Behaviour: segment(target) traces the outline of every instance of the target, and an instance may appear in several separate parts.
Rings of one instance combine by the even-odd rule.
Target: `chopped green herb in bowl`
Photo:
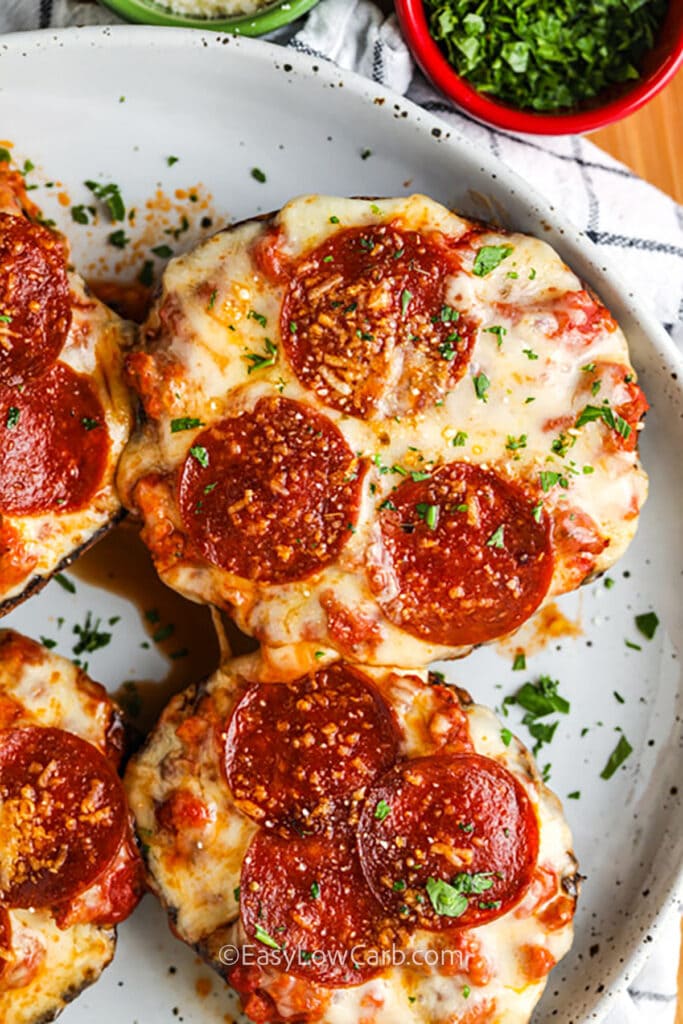
[[[396,0],[396,7],[403,32],[419,64],[433,83],[460,106],[481,120],[510,130],[551,134],[590,131],[635,111],[659,91],[683,63],[683,5],[676,0]]]

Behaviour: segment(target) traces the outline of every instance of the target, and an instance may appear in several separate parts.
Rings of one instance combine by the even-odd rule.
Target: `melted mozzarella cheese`
[[[68,270],[71,304],[71,323],[65,345],[57,358],[76,372],[88,377],[101,404],[110,441],[109,453],[99,486],[86,507],[72,512],[58,514],[54,512],[29,516],[3,515],[3,520],[18,534],[27,562],[33,566],[26,577],[11,585],[0,582],[0,614],[10,610],[18,601],[32,593],[48,580],[50,576],[96,538],[99,532],[108,527],[121,512],[121,505],[114,486],[114,479],[120,456],[132,430],[133,418],[131,399],[123,380],[123,363],[125,351],[133,344],[133,325],[122,320],[95,297],[75,271]],[[22,214],[21,202],[5,179],[0,184],[0,209],[13,215]]]
[[[593,573],[604,571],[621,555],[634,534],[648,485],[636,453],[605,444],[605,425],[596,421],[569,432],[571,447],[564,457],[551,449],[559,431],[547,426],[559,416],[578,417],[577,396],[586,379],[585,365],[611,361],[632,372],[625,337],[619,328],[601,328],[590,343],[573,345],[551,335],[559,326],[547,303],[581,288],[581,282],[546,243],[528,236],[491,231],[478,237],[484,245],[511,245],[514,252],[486,277],[472,274],[473,253],[464,255],[462,269],[446,281],[446,297],[480,325],[468,372],[438,406],[404,418],[365,420],[336,412],[298,381],[283,349],[279,324],[284,285],[269,282],[254,262],[253,246],[268,231],[278,231],[283,253],[295,259],[344,228],[396,221],[403,229],[442,230],[458,240],[472,225],[424,196],[381,201],[381,209],[370,201],[313,196],[290,201],[271,221],[250,221],[217,235],[191,253],[172,260],[165,272],[161,297],[144,331],[153,367],[173,367],[173,388],[164,377],[153,392],[155,415],[124,453],[119,480],[125,502],[135,510],[137,482],[154,473],[155,512],[146,507],[148,541],[165,582],[194,600],[211,602],[230,610],[240,628],[276,650],[306,640],[316,649],[330,647],[359,662],[419,666],[440,658],[467,653],[468,648],[448,648],[412,636],[384,618],[364,573],[368,558],[379,543],[377,507],[401,480],[389,467],[418,472],[456,459],[477,463],[538,487],[543,470],[561,475],[567,484],[540,495],[549,508],[576,508],[591,517],[609,544],[594,560]],[[174,479],[198,431],[171,431],[171,419],[193,415],[206,426],[251,407],[265,394],[281,394],[321,410],[336,424],[353,452],[370,461],[357,526],[337,559],[310,578],[280,585],[257,585],[203,562],[181,557],[165,563],[154,549],[153,526],[165,537],[169,528],[184,532],[176,503]],[[332,634],[322,595],[374,625],[373,637],[346,647]],[[263,351],[265,336],[278,345],[276,364],[251,375],[246,354]],[[564,562],[558,559],[548,598],[576,585]],[[472,378],[484,372],[490,383],[486,401],[477,398]],[[511,451],[510,440],[524,436],[525,446]],[[452,445],[458,431],[468,435],[463,446]]]
[[[373,1024],[450,1024],[468,1011],[496,1006],[490,1017],[476,1018],[509,1024],[526,1024],[544,988],[545,978],[531,978],[525,964],[526,949],[540,950],[550,963],[559,961],[571,945],[576,862],[571,851],[571,836],[558,799],[543,785],[529,752],[514,737],[507,747],[501,737],[501,723],[489,709],[468,702],[470,697],[458,690],[461,703],[449,704],[426,681],[428,673],[364,667],[400,723],[401,756],[416,757],[439,752],[453,718],[459,722],[464,709],[473,750],[498,761],[514,774],[529,795],[536,812],[540,834],[538,864],[549,874],[551,890],[539,897],[532,887],[519,905],[500,918],[466,933],[476,941],[475,954],[486,962],[489,980],[471,969],[455,948],[441,956],[445,970],[430,966],[434,949],[449,945],[442,935],[416,931],[402,951],[412,959],[412,966],[390,966],[378,976],[358,986],[323,991],[328,1002],[320,1024],[342,1024],[361,1019]],[[246,683],[272,679],[272,668],[260,653],[229,661],[201,688],[192,688],[172,700],[142,751],[132,759],[125,777],[129,798],[146,851],[151,884],[170,913],[179,936],[195,947],[224,975],[222,947],[243,945],[246,940],[235,895],[240,882],[241,865],[257,827],[236,808],[222,772],[222,749],[215,737],[226,729],[231,709]],[[200,832],[171,832],[160,826],[155,810],[180,789],[195,795],[204,803],[211,825]],[[565,920],[548,925],[542,915],[558,895],[569,899],[571,909]]]
[[[62,929],[57,926],[49,910],[9,910],[12,935],[11,958],[7,969],[0,971],[0,1021],[15,1024],[42,1024],[53,1019],[84,988],[95,982],[114,955],[116,940],[115,929],[91,924],[74,924]],[[103,687],[93,682],[69,660],[49,652],[38,643],[9,630],[0,630],[0,727],[20,727],[30,725],[61,728],[86,739],[104,753],[108,752],[115,731],[120,728],[120,715]]]

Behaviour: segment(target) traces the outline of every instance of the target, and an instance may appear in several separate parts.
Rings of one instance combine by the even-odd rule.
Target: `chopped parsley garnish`
[[[537,354],[531,348],[526,348],[522,350],[529,360],[533,361],[539,358]]]
[[[200,418],[187,416],[178,418],[172,419],[170,425],[171,433],[176,433],[187,430],[195,429],[204,425]]]
[[[217,295],[217,289],[214,288],[211,293],[208,304],[207,309],[209,310],[213,309],[216,301]]]
[[[444,305],[441,309],[439,316],[440,321],[444,323],[456,322],[460,316],[459,312],[449,305]]]
[[[57,573],[54,577],[55,581],[66,591],[72,594],[76,594],[76,587],[72,580],[71,580],[62,573]]]
[[[659,619],[655,612],[652,611],[635,616],[635,624],[640,633],[649,640],[653,639],[659,624]]]
[[[8,149],[4,147],[0,147],[0,163],[10,163],[12,158],[10,153]]]
[[[605,577],[603,582],[606,589],[612,589],[615,585],[615,580],[609,577]]]
[[[244,358],[251,363],[247,370],[248,375],[257,370],[274,366],[278,356],[278,347],[268,338],[266,338],[264,348],[265,350],[263,354],[251,353],[246,354]]]
[[[251,308],[247,314],[247,319],[253,319],[263,327],[265,328],[267,324],[267,319],[264,315],[257,312],[252,309]]]
[[[170,168],[172,166],[180,160],[177,156],[169,155],[166,159],[167,164]]]
[[[91,653],[108,645],[111,640],[112,633],[100,630],[101,621],[99,618],[93,621],[92,614],[88,612],[83,625],[75,625],[72,632],[80,638],[73,647],[72,652],[77,656],[85,652]]]
[[[542,490],[547,493],[552,487],[559,483],[561,487],[566,489],[568,486],[568,481],[564,475],[555,471],[542,471],[539,473]]]
[[[3,314],[1,315],[0,316],[0,323],[6,323],[8,324],[12,322],[13,318],[11,315],[7,314]]]
[[[410,475],[413,481],[416,482],[422,481],[430,477],[430,472],[418,471],[411,471]]]
[[[119,186],[114,183],[106,184],[102,184],[92,181],[85,181],[84,184],[95,196],[106,204],[112,221],[121,221],[125,219],[125,205],[121,195]]]
[[[539,501],[532,509],[532,516],[537,523],[541,521],[543,506],[543,502]]]
[[[408,307],[413,296],[412,293],[407,289],[403,289],[401,296],[401,315],[405,318]]]
[[[522,671],[526,670],[526,658],[524,652],[518,652],[515,656],[512,667],[512,671]]]
[[[154,263],[150,260],[145,260],[138,276],[139,283],[146,287],[151,287],[154,282]]]
[[[41,635],[39,639],[43,646],[49,650],[54,649],[57,645],[57,641],[54,640]]]
[[[98,420],[88,417],[82,417],[81,421],[82,425],[87,432],[89,432],[101,426],[100,422]]]
[[[380,799],[376,805],[373,816],[374,816],[375,820],[382,822],[390,815],[391,809],[388,803],[384,799]]]
[[[14,406],[10,406],[7,411],[5,425],[7,429],[12,429],[16,427],[19,422],[20,416],[20,411],[18,407]]]
[[[516,704],[525,711],[522,722],[528,729],[531,736],[535,741],[533,749],[534,755],[538,754],[542,746],[551,742],[560,721],[549,723],[537,721],[554,713],[569,714],[570,703],[558,693],[559,682],[547,676],[541,676],[537,683],[526,682],[514,695],[506,697],[503,702],[503,711],[506,715],[508,706]]]
[[[207,449],[203,446],[199,445],[195,445],[190,448],[190,454],[203,468],[207,468],[209,464],[209,454]]]
[[[152,640],[156,643],[162,643],[168,639],[174,633],[175,629],[174,625],[169,623],[169,624],[162,626],[153,633]]]
[[[554,439],[551,445],[551,450],[563,458],[569,450],[576,442],[576,438],[571,435],[565,435],[564,433],[560,433],[557,438]]]
[[[260,183],[265,183],[267,179],[265,173],[261,169],[257,167],[253,167],[250,172],[253,179]]]
[[[372,154],[372,150],[366,148],[366,149],[362,150],[360,155],[362,160],[367,160]]]
[[[497,343],[498,347],[502,347],[502,342],[504,337],[507,333],[507,329],[505,327],[498,325],[494,325],[483,329],[486,333],[490,333],[497,336]]]
[[[87,207],[83,204],[72,206],[71,211],[72,220],[77,223],[84,225],[90,224],[90,217],[95,215],[95,211],[93,207]]]
[[[321,890],[319,883],[315,880],[310,887],[310,894],[313,899],[319,899]]]
[[[255,926],[255,939],[268,947],[277,950],[281,949],[279,945],[258,923]]]
[[[440,879],[428,878],[426,886],[427,893],[434,911],[441,916],[460,917],[467,910],[468,904],[467,897],[448,883]]]
[[[377,204],[373,203],[370,207],[372,213],[377,216],[383,216],[383,212]]]
[[[505,546],[504,541],[505,524],[500,524],[486,542],[487,546],[499,549],[504,549]]]
[[[630,436],[632,428],[622,417],[615,413],[605,401],[602,406],[586,405],[577,418],[575,425],[577,429],[592,421],[601,420],[609,427],[618,432],[625,440]]]
[[[625,703],[625,699],[618,691],[614,690],[613,693],[614,698],[616,699],[618,703],[623,704]]]
[[[506,449],[514,451],[527,447],[527,434],[523,434],[516,438],[509,434],[507,438]]]
[[[487,275],[497,268],[513,251],[513,247],[508,245],[488,245],[480,248],[477,253],[473,266],[473,273],[475,276],[482,277]]]
[[[329,254],[323,257],[323,262],[327,263],[332,262],[334,258],[333,255]]]
[[[424,521],[428,528],[434,530],[437,525],[439,510],[439,506],[434,504],[422,503],[418,503],[416,506],[416,510],[418,517]]]
[[[406,882],[401,879],[393,881],[392,888],[393,891],[400,892],[404,891],[407,887]]]
[[[126,235],[124,229],[118,229],[115,231],[110,233],[107,238],[109,244],[117,248],[122,249],[126,247],[130,241],[130,237]]]
[[[609,780],[615,773],[619,767],[623,764],[633,751],[633,749],[626,737],[622,733],[615,748],[610,755],[604,768],[600,775],[603,780]]]
[[[330,216],[329,221],[332,224],[339,224],[340,220],[338,216],[334,215]]]
[[[452,343],[451,336],[439,345],[439,353],[442,358],[450,363],[456,356],[456,351]],[[457,340],[457,334],[453,336],[453,340]]]
[[[574,791],[568,794],[567,795],[567,799],[577,800],[579,799],[581,795],[580,791]]]
[[[526,0],[522,6],[515,0],[489,0],[486,4],[473,0],[426,0],[425,7],[430,32],[455,70],[476,90],[521,110],[552,111],[581,107],[596,96],[632,80],[637,80],[644,55],[652,48],[669,5],[666,0],[620,0],[596,3],[591,0],[558,0],[550,4],[542,0]]]
[[[394,503],[388,498],[379,505],[379,509],[382,510],[392,511],[396,511],[397,509]]]
[[[462,431],[458,431],[455,435],[452,441],[452,445],[455,447],[465,446],[468,436],[466,432]]]
[[[167,259],[173,256],[173,250],[166,244],[161,244],[151,248],[151,252],[158,257],[162,259]]]
[[[637,651],[642,651],[642,646],[631,641],[625,639],[625,644],[627,648]]]
[[[512,739],[512,732],[507,728],[502,728],[500,731],[500,736],[503,743],[507,748],[510,744]]]
[[[487,392],[490,386],[490,379],[482,372],[473,378],[473,384],[477,398],[485,402],[487,401]]]
[[[464,999],[470,998],[469,997],[471,993],[471,987],[468,985],[464,985],[462,989],[462,995]]]

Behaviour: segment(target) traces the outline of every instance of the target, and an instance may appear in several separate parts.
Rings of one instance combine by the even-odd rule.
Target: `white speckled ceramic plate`
[[[108,226],[88,229],[74,223],[56,197],[60,191],[73,204],[87,202],[86,177],[119,183],[126,203],[141,208],[160,183],[167,192],[201,183],[212,193],[217,222],[263,212],[304,191],[387,196],[419,189],[471,215],[496,216],[508,226],[543,235],[600,294],[624,326],[651,406],[642,443],[643,459],[651,477],[651,492],[635,544],[614,572],[611,590],[601,580],[561,602],[563,614],[581,624],[576,636],[565,636],[539,650],[529,641],[528,674],[511,673],[511,654],[489,648],[444,668],[448,678],[468,687],[480,701],[495,705],[525,679],[546,672],[559,679],[572,707],[540,761],[552,764],[551,783],[563,799],[576,790],[582,795],[566,802],[585,882],[577,918],[575,949],[553,973],[535,1020],[576,1024],[602,1018],[614,993],[634,975],[658,919],[675,897],[683,840],[679,762],[683,563],[682,479],[683,407],[679,360],[667,336],[612,274],[597,262],[594,247],[519,179],[430,116],[368,82],[266,44],[175,30],[118,28],[9,36],[0,41],[0,135],[15,142],[16,156],[34,161],[33,181],[59,180],[61,186],[32,193],[73,239],[76,258],[86,268],[101,257],[112,266],[122,254],[104,242]],[[206,970],[168,932],[162,915],[150,898],[121,931],[115,965],[64,1014],[70,1024],[166,1024],[176,1018],[190,1024],[216,1024],[232,1013],[232,1003],[218,979],[209,987]],[[75,595],[55,583],[4,621],[35,636],[53,636],[67,655],[73,644],[72,626],[91,610],[104,619],[118,615],[111,644],[89,658],[92,673],[114,689],[126,678],[163,678],[169,663],[149,639],[135,603],[77,578]],[[622,729],[634,753],[608,782],[599,776],[619,736]],[[638,634],[633,616],[655,609],[661,623],[652,641]],[[196,218],[178,241],[167,235],[175,249],[197,237]],[[265,183],[251,176],[254,166],[265,172]]]

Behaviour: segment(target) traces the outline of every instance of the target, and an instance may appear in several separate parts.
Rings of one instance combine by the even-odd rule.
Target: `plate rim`
[[[395,103],[400,100],[403,120],[422,133],[429,131],[454,154],[463,149],[476,156],[483,170],[514,187],[517,199],[526,207],[543,216],[562,237],[552,245],[573,248],[590,265],[596,278],[604,283],[638,322],[649,345],[673,377],[674,391],[683,396],[683,354],[651,310],[630,288],[609,256],[604,256],[586,233],[575,226],[538,190],[502,161],[462,134],[458,128],[404,96],[356,72],[344,69],[321,55],[314,56],[270,41],[205,29],[126,24],[122,25],[99,25],[9,33],[0,38],[0,69],[3,55],[9,52],[28,57],[32,49],[95,47],[118,49],[146,47],[176,52],[188,47],[199,49],[229,45],[238,50],[244,50],[251,60],[277,66],[288,64],[292,72],[324,85],[344,83],[344,91],[367,103],[370,95]],[[614,973],[613,979],[582,1023],[602,1020],[649,957],[653,947],[646,938],[658,933],[683,896],[683,861],[679,856],[662,890],[660,899],[642,929],[635,948]],[[683,844],[682,835],[669,852],[671,858]]]

